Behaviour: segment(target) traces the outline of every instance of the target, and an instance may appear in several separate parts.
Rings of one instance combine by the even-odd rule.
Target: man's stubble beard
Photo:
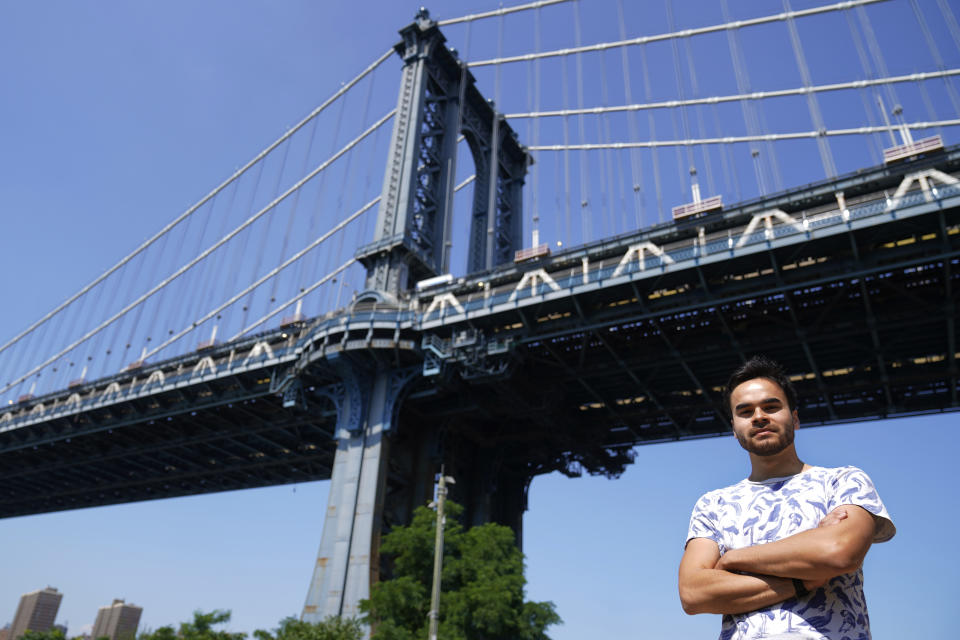
[[[736,434],[737,439],[742,448],[751,453],[758,456],[763,457],[773,456],[778,454],[793,444],[794,440],[794,424],[789,426],[785,425],[782,432],[775,440],[762,442],[751,441],[749,437]]]

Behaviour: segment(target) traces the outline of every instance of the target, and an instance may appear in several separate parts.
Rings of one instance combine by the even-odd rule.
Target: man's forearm
[[[767,607],[793,597],[795,593],[795,588],[791,579],[764,575],[745,575],[717,569],[699,569],[681,581],[680,594],[684,611],[689,614],[707,613],[724,614],[739,614]]]
[[[839,527],[811,529],[774,542],[730,550],[721,557],[716,568],[733,571],[739,571],[806,580],[825,580],[844,573],[854,571],[861,565],[869,543],[865,547],[856,544],[843,535],[837,536]]]

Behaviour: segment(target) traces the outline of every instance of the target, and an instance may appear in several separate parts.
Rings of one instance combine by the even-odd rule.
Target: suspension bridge
[[[958,407],[954,291],[960,229],[960,150],[954,146],[960,121],[960,29],[949,3],[856,1],[781,7],[775,14],[718,3],[715,15],[682,16],[669,1],[656,17],[629,3],[546,0],[436,22],[423,10],[401,32],[402,39],[226,180],[74,295],[1,344],[0,517],[331,478],[330,503],[304,617],[353,612],[378,574],[378,535],[428,500],[441,461],[458,477],[455,496],[472,522],[500,521],[520,532],[530,478],[546,472],[619,474],[629,463],[634,445],[725,434],[716,388],[746,354],[763,351],[787,364],[802,391],[804,422],[832,423],[952,410]]]

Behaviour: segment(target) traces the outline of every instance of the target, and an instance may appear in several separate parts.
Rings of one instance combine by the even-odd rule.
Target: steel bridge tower
[[[501,114],[480,94],[468,69],[445,44],[445,38],[424,8],[412,23],[400,30],[402,41],[394,46],[404,63],[374,240],[357,251],[357,258],[367,269],[366,289],[356,297],[354,308],[396,306],[418,281],[449,272],[453,196],[459,134],[467,140],[475,165],[475,183],[470,225],[468,272],[483,270],[511,261],[521,242],[522,186],[530,158]],[[326,358],[341,380],[331,398],[337,409],[337,444],[326,516],[318,556],[302,617],[313,622],[330,615],[356,615],[359,601],[368,597],[371,584],[379,578],[378,545],[385,522],[407,522],[414,508],[432,498],[433,475],[444,451],[435,428],[409,425],[402,439],[397,437],[400,403],[422,368],[418,363],[406,367],[388,358],[364,359],[332,354]],[[461,468],[461,493],[471,522],[503,521],[519,531],[528,478],[496,485],[497,465],[487,458]],[[387,479],[401,469],[399,481]]]

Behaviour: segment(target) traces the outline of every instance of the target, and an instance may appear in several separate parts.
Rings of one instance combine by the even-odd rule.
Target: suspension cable
[[[680,100],[674,100],[611,106],[607,107],[589,107],[582,109],[567,109],[505,114],[507,118],[514,119],[558,117],[585,114],[598,114],[614,112],[627,112],[732,102],[743,100],[759,100],[769,98],[800,95],[811,93],[863,88],[880,85],[912,82],[960,75],[960,67],[937,71],[923,72],[873,79],[869,79],[776,90],[748,92],[739,94]]]
[[[511,7],[501,7],[495,10],[437,21],[439,26],[468,22],[492,17],[496,17],[519,12],[572,1],[573,0],[538,0],[538,1]]]
[[[291,305],[304,297],[331,279],[339,274],[358,260],[351,258],[339,267],[332,271],[315,283],[284,303],[273,311],[265,315],[230,338],[230,341],[234,341],[278,314]]]
[[[612,48],[638,45],[678,38],[717,32],[725,29],[752,26],[845,9],[851,7],[883,2],[888,0],[847,0],[837,3],[808,9],[791,11],[778,14],[749,19],[733,21],[722,24],[686,29],[681,31],[645,36],[624,40],[607,42],[584,46],[482,60],[467,63],[471,67],[477,67],[512,63],[541,58],[567,56],[592,51],[599,51]]]
[[[732,144],[746,142],[809,139],[824,136],[862,135],[886,131],[897,127],[883,125],[853,128],[787,133],[721,137],[683,140],[645,141],[633,142],[557,145],[543,145],[535,147],[531,146],[530,150],[543,151],[591,150],[610,148],[615,149],[670,147],[678,146],[716,144]],[[954,119],[909,123],[905,126],[911,129],[927,129],[948,126],[960,126],[960,118]]]
[[[321,236],[253,283],[197,320],[150,351],[145,356],[150,357],[184,336],[242,298],[268,280],[279,274],[289,266],[298,261],[310,251],[318,246],[366,212],[380,201],[381,196],[374,199],[340,222]]]
[[[324,162],[243,223],[195,258],[121,310],[74,342],[15,381],[6,385],[4,391],[37,372],[97,334],[159,291],[231,239],[282,202],[293,193],[389,120],[396,113],[394,108],[369,128],[345,146],[336,154]]]
[[[347,83],[282,136],[263,150],[200,200],[140,245],[116,264],[6,343],[0,347],[1,353],[83,295],[142,252],[157,240],[195,212],[208,201],[233,182],[330,105],[367,75],[392,56],[394,52],[391,48],[372,63],[353,79]]]

